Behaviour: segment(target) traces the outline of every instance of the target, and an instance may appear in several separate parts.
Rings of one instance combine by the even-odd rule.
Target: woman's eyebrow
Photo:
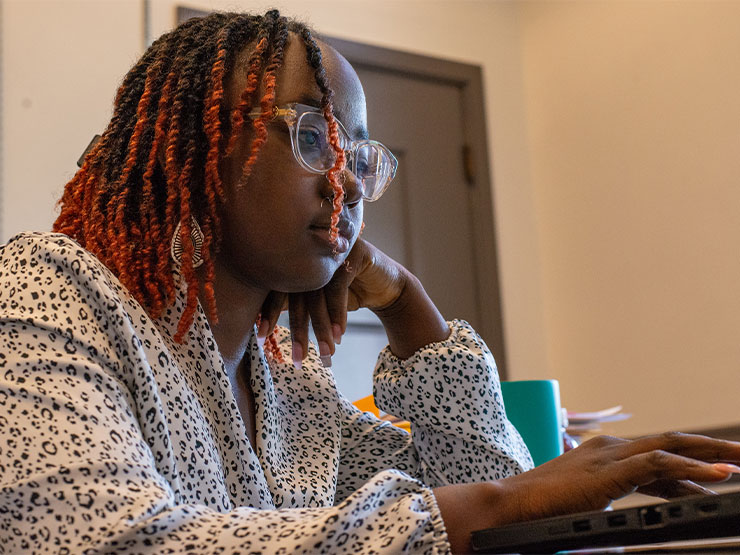
[[[352,134],[352,136],[356,137],[361,140],[368,140],[369,138],[369,134],[367,129],[363,126],[358,126],[360,127],[355,128]]]
[[[321,107],[321,100],[313,96],[302,95],[297,98],[296,103],[301,104],[320,109]],[[369,134],[367,128],[363,126],[358,126],[350,132],[350,136],[356,138],[356,140],[365,140],[369,139]],[[341,113],[335,111],[335,115],[339,121],[343,122],[345,121]]]

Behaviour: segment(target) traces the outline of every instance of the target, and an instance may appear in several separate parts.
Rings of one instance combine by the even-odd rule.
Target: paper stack
[[[630,418],[631,414],[623,413],[621,404],[620,405],[593,412],[576,412],[563,410],[563,425],[565,429],[565,434],[580,443],[585,436],[590,436],[599,434],[602,429],[602,424],[620,421]]]

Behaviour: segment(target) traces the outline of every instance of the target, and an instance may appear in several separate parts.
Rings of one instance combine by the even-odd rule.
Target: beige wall
[[[55,217],[54,203],[61,194],[65,183],[75,173],[77,161],[94,134],[104,128],[110,117],[112,101],[119,81],[141,52],[141,9],[139,3],[127,0],[84,1],[62,0],[2,0],[2,29],[1,38],[3,45],[2,140],[2,226],[0,236],[2,243],[18,231],[29,229],[49,229]]]
[[[566,407],[587,410],[621,402],[636,415],[633,420],[614,427],[613,432],[631,434],[670,428],[686,429],[737,423],[734,397],[739,388],[740,272],[740,94],[739,2],[674,1],[497,2],[454,0],[294,0],[279,2],[187,2],[192,7],[262,10],[273,5],[310,22],[321,32],[343,38],[482,65],[484,73],[509,364],[514,378],[559,377]],[[143,32],[140,1],[3,1],[3,66],[3,241],[20,228],[47,228],[54,216],[51,207],[91,134],[105,125],[116,84],[139,53]],[[151,26],[154,37],[173,26],[175,1],[155,0],[151,4]]]
[[[549,375],[560,379],[566,407],[598,407],[621,403],[636,415],[632,421],[613,427],[616,432],[633,433],[673,428],[688,429],[737,423],[740,419],[740,174],[740,2],[536,2],[522,5],[523,62],[529,142],[541,260]]]

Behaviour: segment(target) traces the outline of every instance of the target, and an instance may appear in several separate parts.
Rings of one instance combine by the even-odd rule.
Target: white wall
[[[49,229],[55,218],[54,204],[61,195],[64,185],[77,169],[76,162],[95,133],[102,131],[110,118],[112,101],[120,80],[141,52],[141,3],[128,0],[84,1],[62,0],[4,0],[1,5],[3,27],[2,154],[2,225],[0,241],[4,242],[18,231],[32,229]]]
[[[561,379],[564,406],[586,408],[623,403],[635,418],[612,428],[618,433],[632,434],[674,428],[686,430],[735,424],[740,420],[740,98],[740,2],[592,2],[560,3],[543,1],[522,4],[523,61],[528,130],[541,259],[549,376]]]
[[[292,0],[279,2],[188,2],[189,7],[262,10],[274,6],[311,22],[320,32],[343,38],[482,65],[484,74],[509,366],[513,378],[557,377],[566,407],[588,410],[620,402],[635,414],[634,419],[613,428],[616,433],[633,434],[668,428],[688,429],[736,423],[740,317],[740,156],[740,75],[739,2],[653,2],[547,1],[509,2],[453,0]],[[142,49],[141,1],[3,1],[3,68],[3,240],[21,228],[48,228],[53,218],[52,205],[90,136],[105,125],[117,83]],[[174,0],[154,0],[150,6],[154,37],[174,25]]]

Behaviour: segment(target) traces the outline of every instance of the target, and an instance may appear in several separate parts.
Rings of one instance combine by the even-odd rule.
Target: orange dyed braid
[[[268,44],[267,37],[263,37],[259,42],[250,58],[247,76],[247,85],[240,97],[240,103],[238,107],[232,110],[231,127],[231,134],[228,146],[226,152],[227,157],[231,155],[241,132],[246,115],[251,111],[253,100],[253,96],[259,85],[259,75]]]
[[[109,202],[109,208],[116,207],[114,222],[108,229],[108,238],[113,252],[118,252],[123,259],[119,259],[119,278],[138,299],[143,295],[142,282],[150,294],[153,287],[147,287],[147,278],[143,275],[145,256],[134,256],[132,245],[140,245],[142,236],[139,226],[131,221],[128,226],[126,221],[131,193],[125,187],[138,156],[141,135],[148,122],[148,110],[152,94],[152,85],[160,64],[155,63],[148,69],[143,91],[138,104],[136,114],[136,123],[128,145],[128,156],[116,186],[120,188],[121,192]]]
[[[181,269],[187,284],[187,296],[186,305],[178,325],[174,339],[178,343],[182,342],[185,334],[192,324],[198,301],[198,286],[197,277],[192,264],[194,252],[194,247],[191,237],[190,191],[188,186],[192,175],[195,146],[195,141],[191,139],[188,145],[186,162],[180,174],[178,185],[180,196],[180,237],[183,250],[181,261]]]
[[[252,142],[250,150],[250,155],[243,165],[241,177],[238,186],[240,188],[244,187],[253,167],[257,160],[260,151],[267,139],[267,128],[266,123],[272,118],[273,114],[272,109],[274,105],[275,75],[265,75],[264,79],[266,91],[260,102],[262,111],[259,117],[254,120],[253,127],[256,135]]]
[[[276,328],[268,334],[263,345],[263,349],[267,357],[282,363],[285,362],[276,339],[275,334]],[[261,312],[257,317],[255,324],[258,330],[262,320]]]
[[[253,123],[255,137],[252,142],[250,156],[243,165],[239,188],[244,186],[258,157],[259,153],[267,138],[267,128],[266,124],[273,116],[273,110],[275,98],[276,76],[277,71],[282,65],[284,49],[288,36],[287,26],[285,22],[285,18],[277,17],[277,11],[271,15],[274,17],[275,42],[270,60],[264,71],[263,80],[265,92],[260,101],[261,114]],[[248,83],[247,90],[250,88]]]
[[[266,338],[265,343],[263,347],[264,351],[274,360],[280,363],[284,363],[285,360],[279,347],[275,333],[277,328],[275,328]]]
[[[56,228],[58,232],[73,236],[81,235],[84,243],[84,228],[86,220],[83,215],[85,211],[73,210],[74,207],[90,204],[93,194],[90,189],[89,184],[93,178],[91,171],[92,162],[99,153],[102,147],[100,140],[86,156],[81,168],[66,185],[63,195],[56,204],[61,207],[60,214],[57,220]]]
[[[342,208],[345,194],[343,184],[339,181],[346,164],[346,156],[339,142],[338,127],[333,114],[333,92],[329,86],[328,79],[322,61],[321,51],[308,28],[303,27],[298,30],[306,46],[307,61],[314,70],[316,82],[322,93],[322,112],[328,124],[330,143],[336,154],[336,159],[334,165],[326,174],[334,192],[333,207],[330,223],[330,237],[334,243],[338,240],[338,232],[337,226]]]
[[[219,34],[216,59],[211,71],[210,78],[209,93],[206,100],[204,120],[204,130],[208,139],[209,148],[206,159],[205,176],[205,189],[204,194],[208,204],[209,211],[203,223],[205,230],[202,248],[203,252],[210,252],[212,244],[211,239],[215,231],[216,243],[220,242],[220,230],[217,222],[212,222],[211,214],[217,213],[217,199],[223,201],[224,193],[219,171],[221,132],[220,108],[224,97],[224,91],[223,84],[225,72],[225,60],[227,53],[225,47],[226,33],[223,29]],[[215,270],[213,258],[209,256],[205,258],[205,270],[206,274],[205,291],[208,312],[213,324],[218,323],[215,295],[213,284],[215,277]]]
[[[174,233],[173,215],[174,209],[168,201],[163,231],[153,205],[150,209],[151,228],[150,226],[151,239],[157,247],[156,275],[163,281],[164,293],[158,296],[162,303],[155,303],[152,307],[153,313],[159,316],[166,305],[173,301],[176,293],[174,280],[170,268],[170,256],[167,238],[171,238]],[[171,93],[178,75],[172,70],[167,76],[158,105],[158,115],[155,125],[153,142],[142,181],[144,190],[150,193],[152,189],[152,178],[156,167],[159,162],[159,154],[166,137],[166,127],[169,117],[169,105],[171,101]],[[153,268],[149,270],[153,275]]]
[[[104,219],[97,208],[100,203],[101,205],[99,184],[100,178],[98,171],[90,171],[87,176],[84,186],[86,191],[83,206],[83,210],[86,208],[90,211],[82,213],[91,215],[83,220],[83,232],[78,235],[73,235],[73,237],[84,240],[84,245],[87,249],[96,254],[100,260],[110,268],[111,266],[108,264],[106,254],[100,247],[101,243],[98,239],[99,230],[104,225],[99,223]]]
[[[244,166],[238,187],[244,186],[253,166],[256,162],[259,153],[267,138],[267,131],[266,122],[273,117],[273,110],[275,103],[276,73],[283,63],[284,49],[288,39],[288,29],[285,18],[276,18],[276,38],[271,59],[264,72],[263,80],[265,92],[260,102],[261,110],[260,116],[254,121],[253,126],[256,135],[252,143],[250,156]],[[276,328],[267,335],[264,347],[265,351],[270,357],[278,362],[284,362],[275,336]]]
[[[167,242],[163,239],[154,199],[152,178],[164,136],[164,123],[168,115],[168,101],[175,78],[175,72],[168,72],[157,105],[157,115],[154,127],[154,135],[142,177],[142,201],[140,218],[144,224],[144,231],[141,245],[141,255],[138,259],[140,263],[137,269],[148,295],[150,312],[157,318],[163,311],[167,303],[174,298],[174,281],[171,274],[160,262],[168,258]],[[164,60],[158,60],[149,68],[145,85],[145,93],[151,89],[155,74],[161,73],[165,64]],[[164,292],[157,282],[157,274],[164,282]],[[144,110],[144,117],[147,124],[150,120]],[[136,112],[142,112],[142,107],[140,102]],[[130,154],[129,159],[132,165],[135,161]],[[139,118],[137,125],[143,121]],[[145,108],[149,109],[149,101]]]
[[[338,125],[333,114],[333,108],[330,100],[323,108],[323,114],[328,123],[329,135],[329,141],[333,148],[336,154],[336,159],[334,165],[327,173],[327,178],[331,184],[334,192],[333,203],[333,209],[330,221],[330,238],[335,244],[338,239],[338,224],[344,203],[345,193],[343,184],[339,182],[346,165],[346,157],[344,149],[340,145],[338,130]]]

